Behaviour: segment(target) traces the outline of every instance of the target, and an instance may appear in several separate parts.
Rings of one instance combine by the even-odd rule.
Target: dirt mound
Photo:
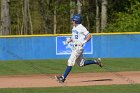
[[[40,75],[31,75],[21,76],[23,75],[17,76],[0,76],[0,88],[19,88],[36,87],[50,87],[67,86],[79,86],[96,85],[104,85],[121,84],[136,84],[140,83],[140,71],[133,71],[129,72],[114,72],[96,73],[80,73],[70,74],[67,79],[65,83],[62,84],[57,82],[54,77],[55,75],[50,74]]]

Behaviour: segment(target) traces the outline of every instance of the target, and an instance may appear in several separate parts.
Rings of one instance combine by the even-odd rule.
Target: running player
[[[84,46],[91,38],[92,37],[88,30],[81,24],[82,22],[82,16],[79,14],[77,14],[75,15],[71,18],[73,27],[72,31],[72,35],[71,38],[66,40],[66,44],[70,43],[71,41],[73,44],[73,49],[71,54],[68,60],[67,68],[66,69],[63,75],[61,76],[55,76],[57,80],[61,83],[63,83],[66,79],[72,68],[75,64],[76,63],[81,67],[92,64],[96,64],[100,66],[101,67],[104,65],[101,63],[101,59],[99,58],[98,58],[95,60],[85,60],[83,56]]]

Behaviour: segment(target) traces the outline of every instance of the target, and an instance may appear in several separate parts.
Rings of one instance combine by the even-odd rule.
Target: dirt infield
[[[50,87],[67,86],[79,86],[96,85],[104,85],[121,84],[139,84],[140,82],[140,71],[132,71],[130,72],[114,72],[98,73],[82,73],[70,74],[65,83],[62,84],[57,82],[54,77],[55,75],[50,74],[40,75],[31,75],[21,76],[23,75],[17,76],[0,76],[0,88],[19,88],[36,87]]]

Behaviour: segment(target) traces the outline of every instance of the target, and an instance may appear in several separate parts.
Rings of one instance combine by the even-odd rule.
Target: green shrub
[[[116,19],[115,21],[110,23],[106,29],[105,28],[104,32],[140,32],[140,24],[139,26],[140,22],[140,9],[139,5],[140,7],[140,2],[136,1],[134,5],[133,6],[133,2],[131,8],[127,10],[129,11],[127,12],[120,12],[115,14]]]

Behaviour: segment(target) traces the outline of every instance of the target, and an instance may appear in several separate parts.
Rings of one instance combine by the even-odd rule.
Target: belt
[[[83,47],[83,45],[77,44],[72,45],[75,47],[79,46]]]

